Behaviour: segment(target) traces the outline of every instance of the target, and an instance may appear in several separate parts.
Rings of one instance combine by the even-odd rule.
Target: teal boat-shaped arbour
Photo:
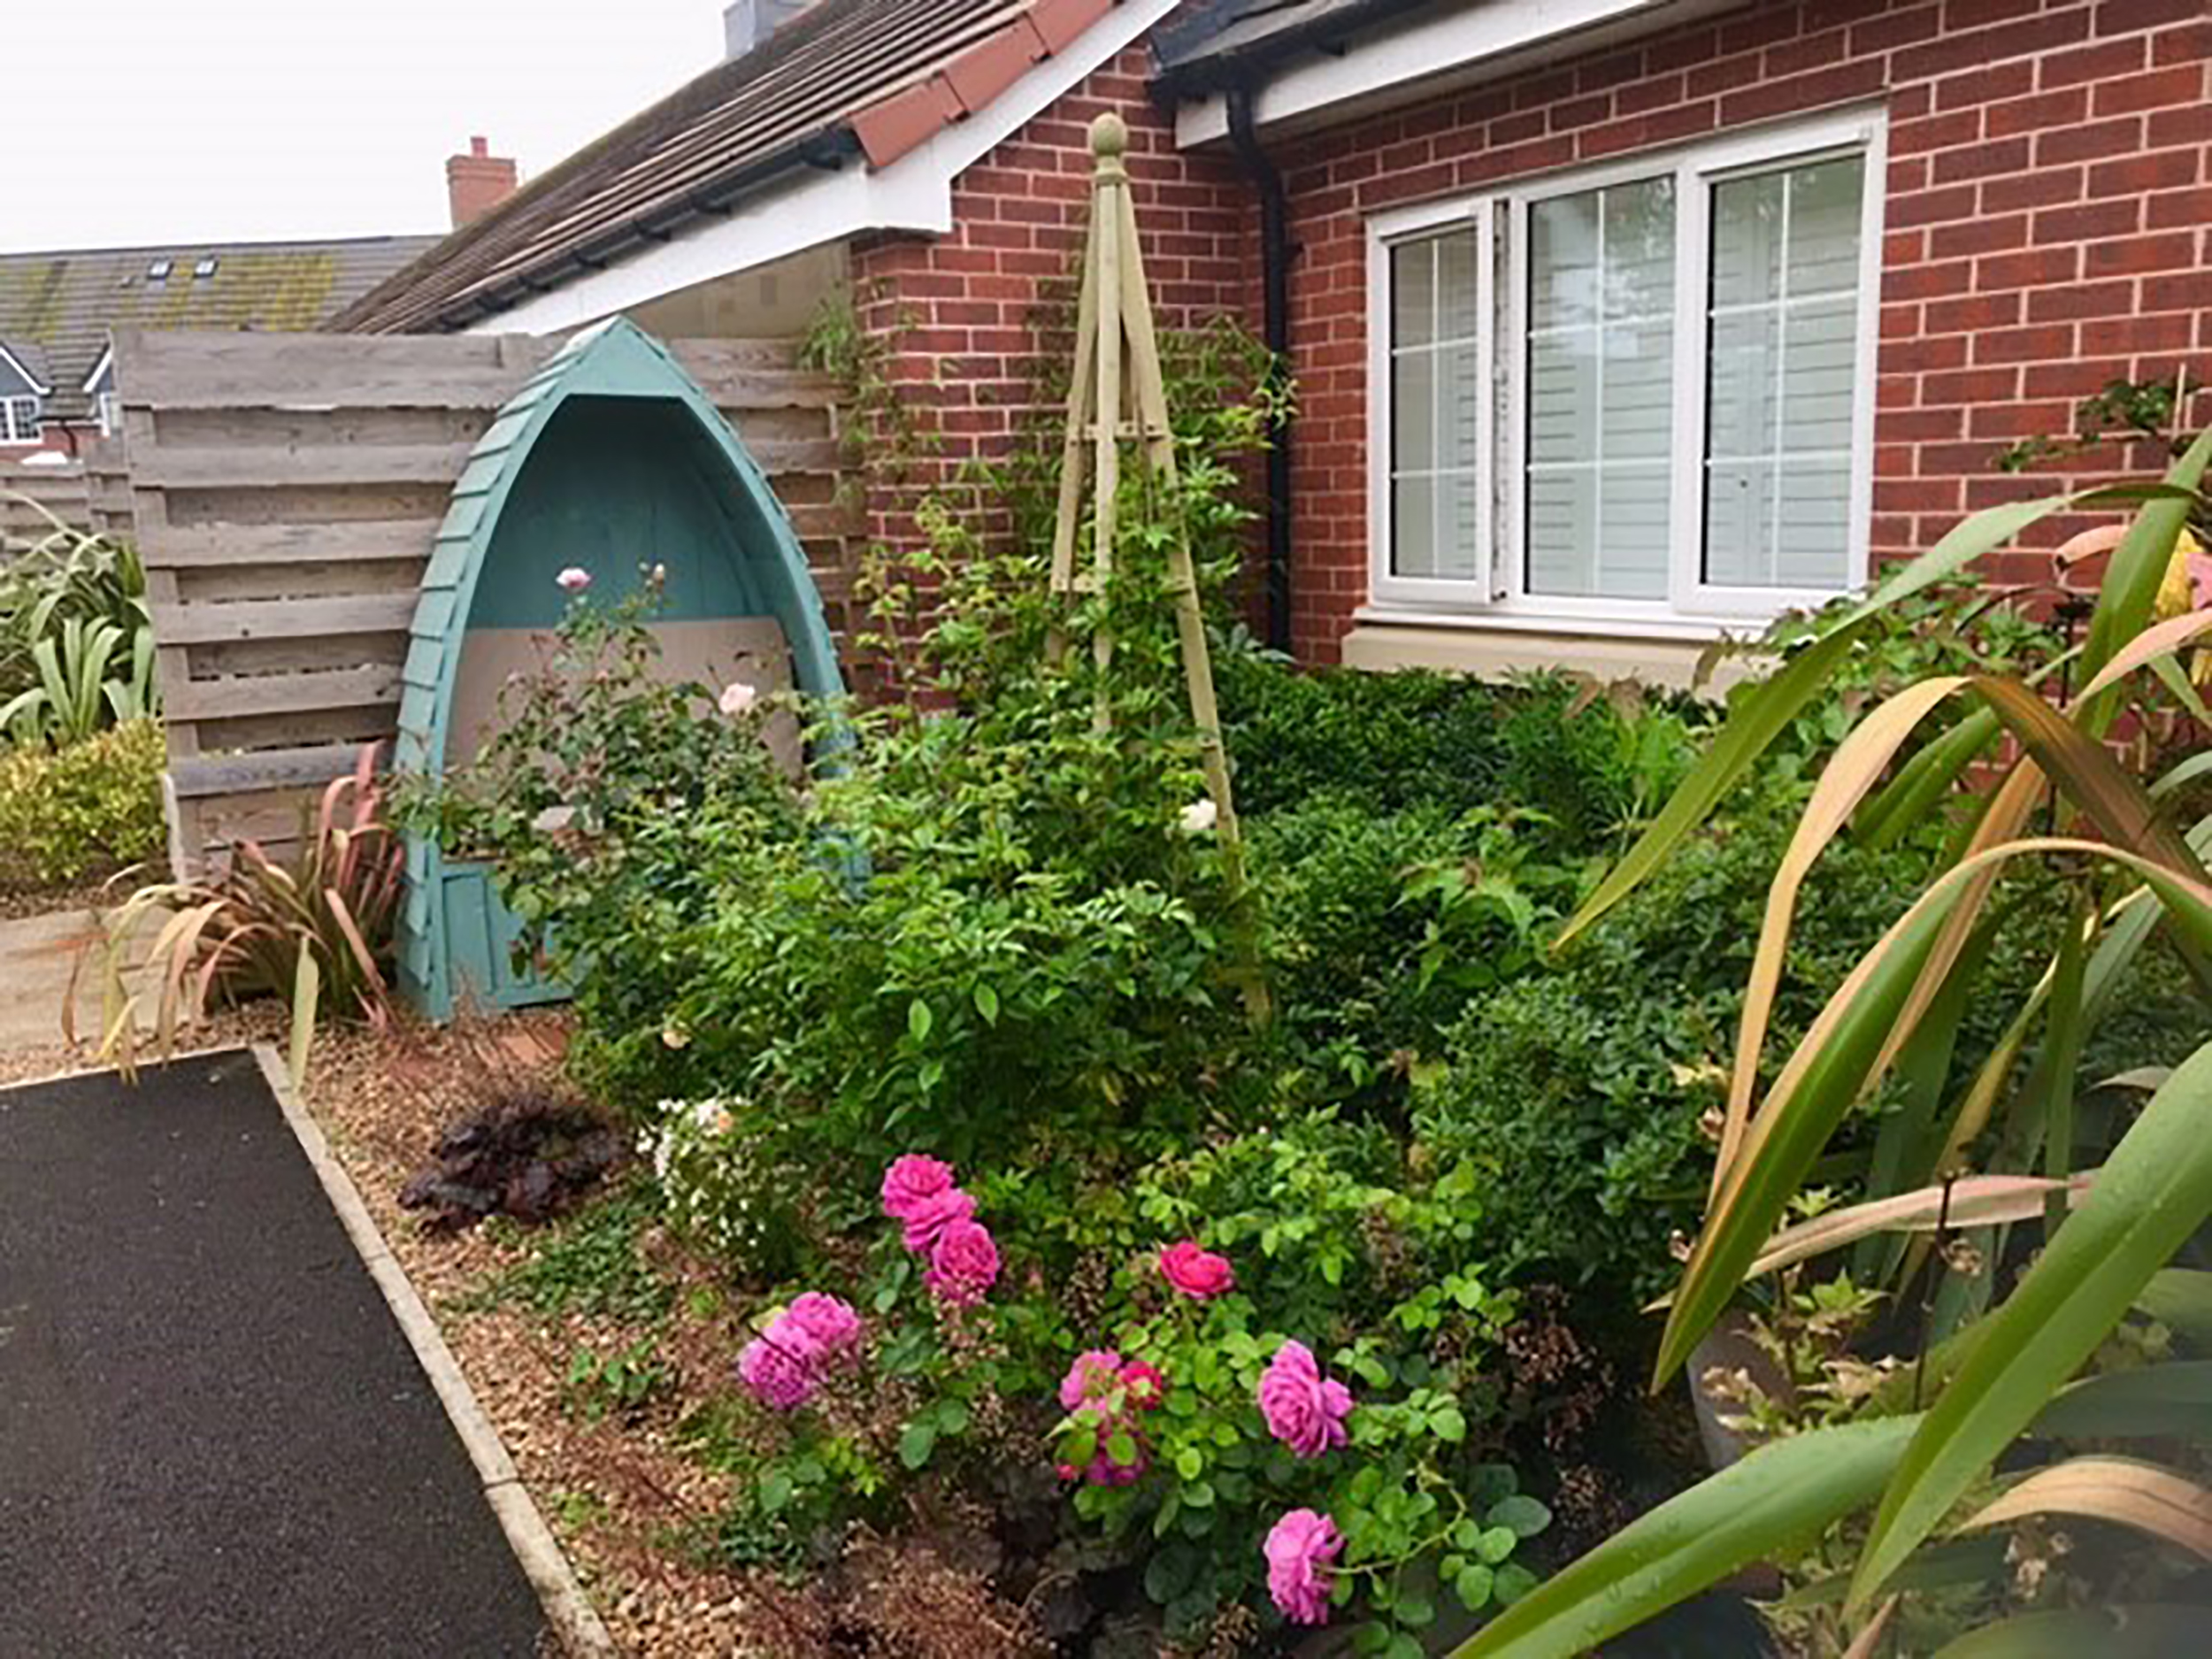
[[[834,699],[843,691],[835,650],[809,569],[789,520],[736,434],[664,346],[619,318],[572,337],[498,413],[457,482],[423,580],[406,662],[395,762],[401,771],[440,775],[469,761],[490,730],[502,684],[537,661],[566,603],[557,577],[572,566],[592,575],[594,598],[614,602],[656,564],[665,569],[662,602],[650,623],[670,677],[718,687],[733,678]],[[396,941],[400,988],[428,1017],[443,1022],[458,1008],[509,1009],[561,998],[564,988],[515,956],[522,927],[500,902],[484,863],[449,856],[432,836],[414,834],[406,847],[407,891]]]

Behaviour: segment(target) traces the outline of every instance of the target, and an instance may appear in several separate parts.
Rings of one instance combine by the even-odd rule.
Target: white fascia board
[[[1311,56],[1263,78],[1253,91],[1253,121],[1260,129],[1318,126],[1457,84],[1470,84],[1556,55],[1560,46],[1579,53],[1740,4],[1740,0],[1493,0],[1377,28],[1338,57]],[[1227,98],[1216,93],[1184,104],[1177,114],[1178,143],[1186,150],[1227,140]]]
[[[943,236],[953,229],[952,186],[956,177],[1164,19],[1180,0],[1124,0],[1064,51],[1038,63],[979,114],[945,128],[879,172],[857,162],[749,200],[726,219],[703,220],[671,241],[470,325],[465,333],[550,334],[567,332],[678,291],[866,233],[886,231]]]
[[[81,395],[94,395],[97,389],[99,382],[111,372],[113,355],[111,340],[103,349],[94,366],[85,378],[79,389]]]
[[[44,383],[6,348],[4,342],[0,342],[0,360],[11,367],[30,392],[42,397],[51,395],[52,387]]]

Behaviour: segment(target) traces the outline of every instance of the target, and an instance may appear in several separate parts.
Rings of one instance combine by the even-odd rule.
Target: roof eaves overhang
[[[1675,25],[1743,5],[1745,0],[1490,0],[1473,5],[1439,0],[1349,0],[1304,27],[1285,27],[1239,48],[1195,56],[1155,77],[1154,94],[1176,110],[1178,143],[1187,150],[1229,142],[1228,87],[1248,92],[1256,128],[1283,135],[1314,130],[1538,67],[1571,53],[1599,50]]]
[[[607,268],[645,245],[666,243],[701,219],[727,220],[746,203],[794,175],[810,170],[837,171],[861,155],[860,143],[849,126],[820,130],[698,187],[676,200],[662,204],[578,246],[534,263],[493,283],[466,291],[432,311],[426,319],[431,327],[449,332],[463,329]]]
[[[981,106],[920,134],[881,165],[870,165],[856,114],[836,130],[836,150],[807,155],[727,201],[728,213],[707,209],[689,216],[672,245],[649,247],[633,222],[621,246],[593,244],[562,257],[554,291],[526,296],[508,282],[440,309],[438,322],[398,325],[487,332],[495,329],[536,334],[565,332],[704,281],[764,265],[799,252],[875,233],[944,235],[952,230],[952,184],[957,176],[1078,82],[1148,34],[1180,0],[1054,0],[1030,13],[1052,51],[1027,66]]]

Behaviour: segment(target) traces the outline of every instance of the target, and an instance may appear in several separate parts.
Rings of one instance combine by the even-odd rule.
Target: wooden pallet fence
[[[147,570],[169,730],[172,864],[190,871],[242,838],[282,845],[296,835],[301,807],[322,784],[352,768],[360,743],[393,738],[417,591],[457,479],[495,414],[561,343],[526,336],[371,336],[125,332],[116,338],[132,511]],[[834,382],[800,367],[795,341],[671,342],[671,349],[731,422],[770,479],[802,538],[834,631],[846,635],[859,526],[837,484],[841,457]]]
[[[56,464],[31,465],[14,457],[0,458],[0,544],[38,541],[52,533],[53,524],[36,509],[42,507],[72,529],[130,535],[132,504],[125,451],[119,441],[104,440],[88,443],[78,456]]]

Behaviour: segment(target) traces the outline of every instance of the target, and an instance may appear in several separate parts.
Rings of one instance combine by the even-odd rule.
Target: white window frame
[[[29,447],[42,443],[42,400],[35,393],[0,395],[0,447]],[[22,405],[29,405],[27,426],[23,425]]]
[[[1848,495],[1847,591],[1869,576],[1886,143],[1885,113],[1875,108],[1782,122],[1580,168],[1534,176],[1473,196],[1424,203],[1377,214],[1367,220],[1370,613],[1393,620],[1479,621],[1487,626],[1653,637],[1709,637],[1719,625],[1759,624],[1832,596],[1817,589],[1718,586],[1703,581],[1709,214],[1712,188],[1731,178],[1856,152],[1865,157]],[[1532,202],[1671,174],[1676,179],[1675,456],[1669,500],[1669,594],[1663,601],[1548,595],[1526,591],[1522,528],[1526,362],[1527,213]],[[1477,231],[1478,377],[1494,389],[1478,409],[1478,455],[1488,471],[1488,486],[1479,490],[1476,574],[1469,578],[1405,577],[1391,570],[1391,253],[1394,245],[1466,225]],[[1506,234],[1508,293],[1499,303],[1497,241]]]

